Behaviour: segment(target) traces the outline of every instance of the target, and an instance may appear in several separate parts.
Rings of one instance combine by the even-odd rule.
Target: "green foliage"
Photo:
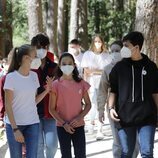
[[[13,44],[14,46],[18,46],[25,43],[30,43],[29,41],[28,34],[28,30],[27,13],[27,8],[26,10],[27,5],[27,1],[25,0],[13,0],[13,24],[12,22],[13,30]]]
[[[108,43],[116,39],[121,39],[123,35],[130,31],[132,31],[135,17],[135,12],[136,8],[135,3],[136,0],[133,0],[133,5],[129,7],[128,4],[129,3],[128,1],[124,1],[123,8],[121,8],[121,10],[117,8],[117,4],[115,4],[116,2],[113,4],[112,3],[110,0],[89,0],[88,5],[89,11],[88,22],[88,29],[90,37],[95,34],[97,33],[101,34],[104,38],[104,40]]]

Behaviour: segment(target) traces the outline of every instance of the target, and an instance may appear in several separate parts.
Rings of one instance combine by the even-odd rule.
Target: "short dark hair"
[[[80,45],[80,43],[78,39],[74,39],[70,41],[70,44]]]
[[[115,41],[112,43],[111,43],[110,47],[115,44],[120,46],[122,49],[123,45],[123,44],[121,40],[117,40]]]
[[[50,44],[49,39],[47,35],[43,33],[40,33],[38,34],[32,38],[31,43],[31,45],[37,47],[38,48],[43,47],[44,48]]]
[[[143,34],[142,33],[137,31],[134,31],[127,34],[127,35],[123,37],[123,42],[128,41],[133,45],[133,46],[138,45],[140,50],[141,50],[143,45],[144,39]]]

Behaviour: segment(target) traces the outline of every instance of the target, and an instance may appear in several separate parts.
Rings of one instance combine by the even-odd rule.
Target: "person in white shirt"
[[[90,111],[90,119],[91,123],[90,128],[90,132],[93,133],[94,129],[95,122],[97,111],[97,96],[99,84],[102,72],[104,67],[109,64],[108,58],[109,54],[107,51],[103,38],[99,35],[96,35],[93,39],[89,50],[84,53],[82,60],[81,65],[84,69],[84,78],[89,82],[91,86],[90,91],[89,90],[92,106],[92,107]],[[102,128],[102,124],[98,121],[97,120],[98,130],[96,139],[99,140],[105,138],[103,137]]]
[[[39,123],[39,117],[38,117],[36,104],[41,101],[50,90],[50,86],[52,79],[50,78],[47,79],[47,83],[45,91],[37,96],[36,93],[38,86],[39,88],[39,83],[38,78],[36,73],[30,70],[35,60],[36,52],[34,48],[29,45],[22,45],[22,46],[13,50],[13,54],[11,63],[8,70],[5,81],[4,85],[5,97],[5,108],[7,116],[5,121],[6,123],[6,132],[10,153],[10,158],[22,158],[22,144],[25,143],[26,145],[26,158],[37,158],[38,135]]]
[[[78,69],[80,76],[83,76],[83,68],[81,67],[81,63],[83,56],[83,52],[81,50],[81,46],[79,41],[77,40],[79,39],[74,39],[70,41],[69,45],[68,54],[69,52],[72,56],[73,54],[73,56],[75,60],[76,65]]]

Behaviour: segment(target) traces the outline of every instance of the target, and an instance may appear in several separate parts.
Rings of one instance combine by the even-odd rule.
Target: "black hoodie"
[[[116,111],[121,121],[117,123],[118,127],[124,127],[147,125],[156,125],[157,117],[157,110],[156,105],[151,94],[158,93],[158,70],[156,64],[149,59],[146,55],[142,54],[142,59],[138,61],[133,61],[129,58],[124,59],[116,64],[112,70],[110,74],[110,78],[111,92],[116,94]]]

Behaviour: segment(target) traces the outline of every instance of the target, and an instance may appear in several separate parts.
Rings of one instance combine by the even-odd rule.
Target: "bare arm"
[[[118,120],[118,115],[115,110],[116,96],[116,94],[114,93],[110,93],[109,99],[108,102],[108,106],[111,119],[113,119],[113,120],[118,122],[119,121],[121,120],[119,118]]]
[[[97,69],[93,69],[86,67],[88,68],[84,68],[84,69],[85,72],[88,76],[93,74],[94,75],[101,75],[103,70]]]
[[[60,117],[56,110],[56,106],[57,98],[55,93],[51,92],[50,94],[49,101],[49,112],[56,120],[62,124],[64,128],[68,133],[72,134],[76,131],[73,129],[74,128],[70,126],[65,120]]]
[[[5,92],[5,104],[6,112],[12,127],[12,129],[14,129],[18,128],[16,124],[14,116],[12,107],[13,97],[13,91],[11,90],[6,89]],[[14,133],[14,134],[16,141],[21,142],[19,143],[23,143],[24,142],[24,138],[22,134],[19,130],[16,130]]]
[[[158,93],[153,93],[155,94],[152,94],[153,99],[157,107],[158,110]]]
[[[47,82],[45,90],[40,94],[36,96],[36,104],[37,104],[42,101],[43,98],[50,92],[52,84],[52,81],[55,79],[47,76],[46,79],[47,79],[46,84]]]
[[[70,125],[74,126],[72,127],[77,127],[80,120],[84,118],[84,117],[89,111],[91,107],[91,104],[90,99],[88,93],[89,92],[85,92],[84,96],[83,97],[85,104],[85,106],[83,110],[75,119],[71,121]]]

